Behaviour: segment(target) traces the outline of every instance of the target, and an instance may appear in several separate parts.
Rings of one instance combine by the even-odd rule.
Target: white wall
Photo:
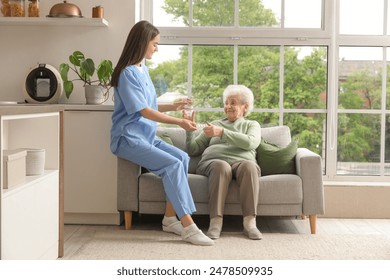
[[[87,56],[93,58],[97,64],[103,58],[111,59],[116,64],[129,31],[135,22],[134,0],[94,0],[90,1],[75,0],[67,2],[77,5],[81,9],[83,17],[92,18],[92,7],[99,5],[104,6],[104,17],[109,23],[109,27],[61,26],[10,26],[0,25],[0,101],[24,101],[23,84],[31,68],[35,68],[38,62],[49,64],[57,68],[63,62],[68,62],[68,57],[74,50],[80,50]],[[81,83],[76,82],[74,91],[68,101],[64,95],[59,103],[85,103],[84,90]],[[60,0],[46,0],[40,2],[41,17],[48,16],[51,6],[63,2]]]

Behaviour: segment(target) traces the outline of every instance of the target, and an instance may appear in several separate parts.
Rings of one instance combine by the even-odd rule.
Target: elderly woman
[[[261,139],[261,129],[259,123],[255,121],[244,119],[253,110],[253,94],[251,90],[245,86],[241,85],[229,85],[225,90],[223,94],[224,110],[226,117],[207,124],[202,133],[195,137],[193,132],[187,132],[187,147],[189,154],[194,155],[203,154],[197,168],[196,173],[207,176],[209,181],[209,191],[210,223],[207,235],[213,239],[219,239],[223,222],[224,207],[229,185],[232,179],[235,177],[240,189],[240,200],[243,216],[243,223],[244,233],[249,239],[259,240],[262,236],[256,225],[256,219],[259,189],[260,168],[257,163],[256,158],[256,149],[260,143]],[[184,117],[194,120],[194,112],[191,116],[184,114]]]

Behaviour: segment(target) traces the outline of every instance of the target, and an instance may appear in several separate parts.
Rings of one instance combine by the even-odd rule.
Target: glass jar
[[[11,11],[10,0],[1,0],[1,6],[0,10],[2,15],[5,17],[10,17],[11,15]]]
[[[39,1],[40,0],[28,0],[28,2],[27,13],[28,17],[38,17],[40,16]]]
[[[191,116],[193,112],[193,108],[192,104],[186,104],[185,106],[184,104],[183,111],[187,116],[191,117]]]
[[[11,17],[24,17],[25,15],[25,0],[10,0],[11,12]]]

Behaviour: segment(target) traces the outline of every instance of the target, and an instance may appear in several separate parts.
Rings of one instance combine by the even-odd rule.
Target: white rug
[[[168,260],[179,259],[184,260],[188,259],[197,260],[236,260],[306,260],[390,260],[390,239],[383,235],[376,234],[358,235],[347,234],[342,235],[334,234],[330,235],[322,234],[311,235],[307,234],[288,234],[264,233],[261,241],[248,240],[242,233],[234,232],[222,233],[221,238],[217,240],[215,245],[208,247],[196,246],[183,242],[179,236],[155,230],[132,230],[128,231],[122,230],[101,230],[94,233],[89,240],[76,251],[65,258],[75,260],[121,260],[125,259],[148,260]]]

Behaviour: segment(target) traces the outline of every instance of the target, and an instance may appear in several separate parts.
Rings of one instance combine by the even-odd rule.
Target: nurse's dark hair
[[[148,45],[148,43],[152,40],[160,33],[158,29],[148,21],[138,21],[131,29],[128,35],[124,48],[112,75],[111,82],[111,86],[117,87],[120,74],[124,68],[130,65],[134,65],[142,62],[144,58]]]

